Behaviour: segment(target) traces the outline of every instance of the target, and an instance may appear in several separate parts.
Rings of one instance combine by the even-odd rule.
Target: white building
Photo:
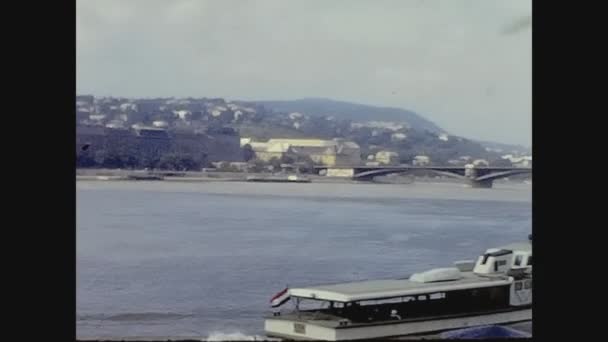
[[[105,119],[106,117],[106,115],[100,114],[93,114],[89,116],[89,119],[95,121],[100,121]]]
[[[112,128],[117,129],[124,128],[124,122],[119,120],[111,120],[108,124],[104,125],[108,128]]]
[[[128,110],[137,111],[137,105],[133,103],[124,103],[120,105],[120,109],[124,112]]]
[[[158,121],[153,121],[153,123],[152,123],[154,127],[163,128],[164,128],[168,127],[168,123],[166,121],[160,120],[156,120]]]
[[[402,133],[393,133],[391,136],[391,140],[394,141],[401,141],[406,139],[407,138],[406,134]]]
[[[475,159],[472,164],[475,166],[489,166],[489,162],[487,160],[483,159]]]
[[[508,160],[512,163],[513,166],[518,167],[531,167],[532,165],[532,156],[514,156],[511,154],[506,154],[508,155],[504,155],[500,158]]]
[[[414,157],[412,164],[416,166],[422,166],[430,164],[430,158],[427,156],[423,155],[419,155]]]
[[[375,160],[381,164],[395,164],[399,162],[399,157],[398,153],[390,151],[378,151],[375,156]]]
[[[288,115],[290,119],[295,120],[302,117],[303,115],[301,113],[297,112],[293,112]]]
[[[180,119],[185,120],[186,116],[190,114],[191,114],[191,112],[186,110],[180,110],[178,111],[173,111],[174,115],[179,117]]]

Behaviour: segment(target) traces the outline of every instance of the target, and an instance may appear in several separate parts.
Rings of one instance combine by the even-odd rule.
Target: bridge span
[[[356,166],[315,166],[314,169],[318,173],[325,169],[328,175],[335,174],[344,177],[349,177],[354,180],[365,181],[372,181],[375,177],[401,173],[408,173],[419,170],[430,171],[436,174],[449,177],[460,179],[475,188],[491,188],[494,180],[520,174],[532,174],[532,168],[509,167],[475,166],[415,166],[365,166],[360,165]]]

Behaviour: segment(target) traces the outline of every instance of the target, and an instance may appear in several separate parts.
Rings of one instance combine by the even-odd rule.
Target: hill
[[[388,107],[382,107],[318,98],[305,98],[296,100],[282,101],[255,101],[272,110],[282,112],[299,112],[319,116],[332,116],[337,119],[342,120],[351,120],[356,122],[369,121],[396,121],[400,122],[404,121],[408,123],[412,129],[422,131],[427,130],[436,133],[440,133],[444,131],[434,123],[426,119],[415,112],[403,109]]]
[[[505,154],[509,153],[520,154],[524,155],[525,154],[531,154],[531,148],[518,145],[499,143],[495,142],[483,141],[476,141],[483,146],[497,152]]]

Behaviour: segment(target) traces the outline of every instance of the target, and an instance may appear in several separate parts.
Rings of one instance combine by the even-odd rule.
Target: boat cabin
[[[303,288],[290,289],[290,294],[295,300],[295,309],[293,313],[307,319],[313,317],[317,319],[344,320],[344,324],[369,323],[448,315],[460,315],[509,308],[509,296],[510,282],[506,279],[482,279],[469,273],[460,275],[459,279],[426,281],[424,275],[412,276],[414,280],[381,280]]]
[[[531,243],[522,243],[487,250],[476,260],[459,261],[454,263],[455,267],[437,268],[414,274],[407,278],[365,281],[287,289],[281,292],[282,304],[291,298],[291,310],[275,311],[265,322],[265,330],[268,335],[292,339],[346,340],[417,334],[471,326],[525,321],[531,319],[532,291],[532,258]]]
[[[488,275],[505,274],[514,269],[526,269],[532,267],[532,252],[530,243],[521,243],[517,244],[513,244],[497,248],[488,249],[483,255],[479,256],[474,268],[473,272],[479,275]]]
[[[528,272],[531,268],[532,257],[531,244],[523,243],[489,249],[475,261],[465,261],[456,262],[455,267],[439,268],[411,275],[408,279],[380,280],[318,286],[306,288],[293,288],[289,290],[290,295],[295,301],[295,313],[308,319],[310,315],[327,319],[340,319],[350,323],[370,323],[383,321],[411,319],[444,315],[464,315],[487,311],[508,310],[516,306],[531,305],[531,277]],[[528,290],[529,294],[521,296],[523,290]]]

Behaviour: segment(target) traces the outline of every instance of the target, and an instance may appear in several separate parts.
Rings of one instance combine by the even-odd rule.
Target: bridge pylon
[[[467,183],[473,188],[492,188],[493,186],[493,180],[478,180],[472,179]]]

